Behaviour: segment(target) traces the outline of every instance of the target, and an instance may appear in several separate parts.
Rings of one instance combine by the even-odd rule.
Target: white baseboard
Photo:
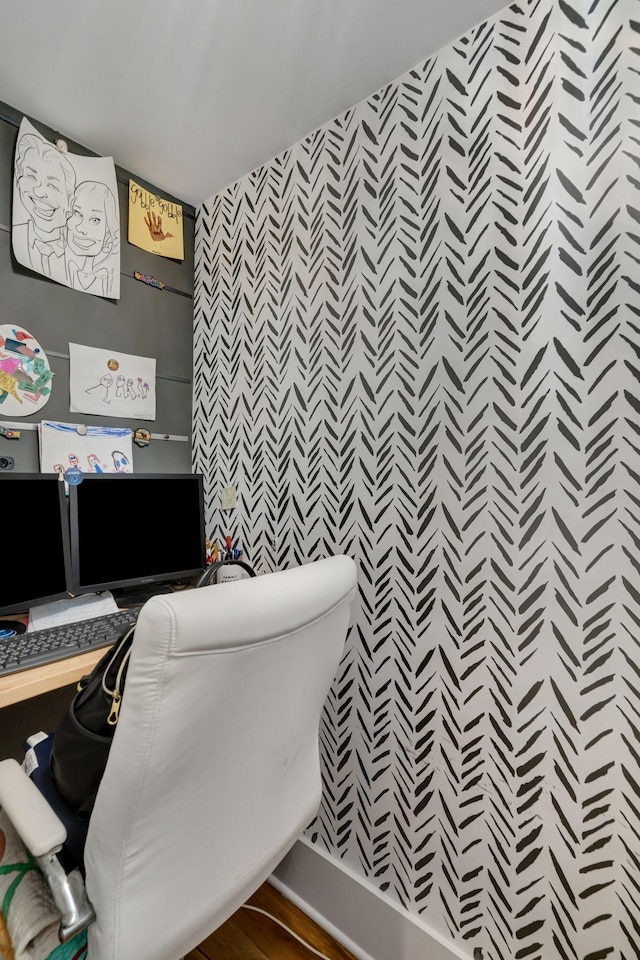
[[[349,868],[302,838],[278,866],[269,880],[275,887],[360,960],[467,960],[469,956],[418,918],[414,917],[367,881]]]

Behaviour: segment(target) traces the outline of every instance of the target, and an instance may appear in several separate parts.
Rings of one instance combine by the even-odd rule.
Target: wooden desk
[[[83,676],[89,673],[109,647],[103,646],[98,648],[45,665],[24,670],[4,677],[0,676],[0,708],[14,704],[75,683]],[[10,617],[0,617],[0,624],[3,619],[23,619],[26,623],[26,614],[23,618],[16,615]]]
[[[102,647],[55,662],[17,672],[0,678],[0,708],[26,700],[76,682],[91,670],[105,652],[106,648]]]

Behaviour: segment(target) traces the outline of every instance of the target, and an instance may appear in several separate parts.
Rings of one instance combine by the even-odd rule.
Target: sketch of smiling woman
[[[28,216],[28,221],[14,224],[12,230],[12,240],[14,253],[18,262],[61,283],[67,283],[64,236],[64,229],[70,210],[76,179],[73,165],[55,147],[34,134],[25,134],[19,140],[16,151],[16,184],[20,200]]]
[[[76,188],[66,229],[68,275],[69,285],[74,289],[109,296],[109,271],[101,264],[113,254],[118,253],[120,240],[119,223],[115,199],[111,191],[105,184],[95,181],[83,181]]]

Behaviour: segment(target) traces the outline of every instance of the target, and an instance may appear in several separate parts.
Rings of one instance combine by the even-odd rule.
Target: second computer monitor
[[[68,598],[70,574],[68,524],[64,484],[58,481],[57,475],[7,473],[0,478],[0,493],[3,507],[1,527],[3,548],[0,569],[0,614],[24,613],[32,607],[50,600]]]
[[[205,544],[202,476],[186,474],[154,474],[120,475],[85,476],[81,484],[69,488],[72,573],[72,591],[78,593],[186,579],[195,576],[205,568]]]

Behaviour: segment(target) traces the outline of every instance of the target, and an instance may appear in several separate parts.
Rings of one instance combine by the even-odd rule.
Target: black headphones
[[[256,573],[248,564],[240,560],[221,560],[209,565],[200,578],[195,587],[200,587],[208,585],[215,581],[215,576],[218,569],[223,566],[228,565],[238,565],[249,574],[250,577],[255,577]]]

